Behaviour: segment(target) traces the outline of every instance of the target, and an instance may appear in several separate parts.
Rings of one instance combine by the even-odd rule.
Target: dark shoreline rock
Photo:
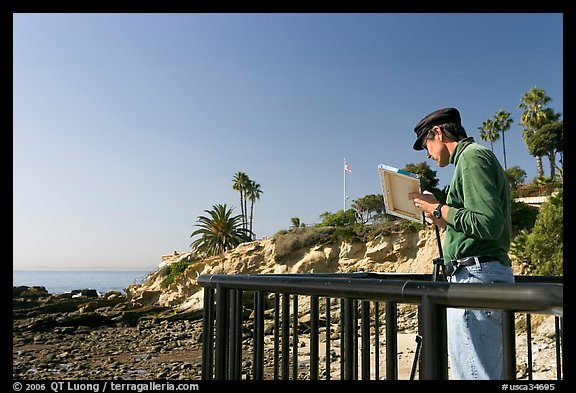
[[[199,379],[201,374],[201,340],[202,322],[195,316],[183,314],[181,318],[170,308],[155,305],[145,306],[127,299],[126,295],[112,291],[96,297],[93,292],[84,290],[67,294],[51,295],[42,287],[13,287],[13,379],[157,379],[161,378],[178,379]]]

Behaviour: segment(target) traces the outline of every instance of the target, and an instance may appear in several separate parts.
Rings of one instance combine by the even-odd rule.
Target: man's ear
[[[439,137],[439,141],[441,142],[444,142],[445,134],[442,129],[438,126],[435,126],[434,129],[437,135],[438,133]]]

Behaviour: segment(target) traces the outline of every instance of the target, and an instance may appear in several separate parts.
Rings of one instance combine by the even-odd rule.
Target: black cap
[[[415,126],[414,131],[417,136],[417,138],[413,146],[414,150],[422,150],[424,149],[422,145],[424,137],[425,137],[429,129],[436,125],[447,123],[452,123],[461,124],[461,119],[459,111],[454,108],[444,108],[431,113],[425,117]]]

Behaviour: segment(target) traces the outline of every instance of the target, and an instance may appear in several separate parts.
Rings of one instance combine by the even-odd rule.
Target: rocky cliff
[[[194,261],[190,252],[177,252],[162,257],[162,261],[157,270],[149,275],[144,283],[131,285],[126,290],[129,298],[144,305],[156,303],[161,306],[168,306],[180,311],[192,312],[201,310],[203,303],[203,291],[196,281],[197,277],[203,274],[330,273],[364,271],[375,272],[432,273],[433,267],[433,259],[439,256],[438,242],[433,227],[428,227],[417,232],[408,228],[399,229],[377,236],[369,242],[353,241],[326,241],[316,245],[308,245],[303,236],[279,236],[242,244],[222,255]],[[192,259],[186,270],[164,289],[162,283],[166,277],[169,265],[175,262],[182,262]],[[443,239],[444,233],[440,230],[440,238]]]

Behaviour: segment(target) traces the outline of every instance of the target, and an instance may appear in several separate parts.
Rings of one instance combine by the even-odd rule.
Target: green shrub
[[[356,228],[353,226],[347,226],[345,227],[336,227],[332,235],[332,241],[336,242],[337,241],[343,241],[348,242],[361,241],[362,239],[357,232]]]
[[[329,227],[312,226],[314,227],[303,227],[293,228],[283,233],[278,233],[275,237],[275,257],[276,261],[281,261],[286,256],[298,249],[328,243],[331,239],[335,228]]]
[[[174,282],[174,279],[183,273],[191,263],[192,259],[182,260],[178,261],[166,266],[166,278],[162,281],[161,286],[163,288],[167,288],[170,284]]]
[[[556,195],[550,197],[541,207],[532,231],[526,240],[526,246],[525,253],[530,258],[530,262],[536,274],[543,275],[563,275],[563,193],[561,189]]]
[[[511,201],[511,209],[512,231],[513,234],[517,234],[524,230],[530,231],[534,227],[539,211],[538,207],[531,206],[523,202],[519,202]]]
[[[526,245],[530,234],[528,230],[524,229],[521,229],[511,242],[510,247],[510,254],[516,259],[517,263],[524,267],[527,267],[528,271],[525,273],[530,274],[533,269],[530,261],[530,257],[526,250]]]
[[[353,209],[349,209],[345,211],[341,210],[333,214],[329,212],[326,212],[320,215],[321,220],[322,218],[321,226],[338,227],[343,227],[354,224],[356,221],[356,213]]]
[[[373,240],[379,236],[389,236],[394,233],[399,233],[406,229],[412,232],[417,232],[427,227],[423,224],[417,223],[413,221],[401,219],[396,220],[381,221],[370,225],[366,225],[364,229],[364,235],[363,239],[367,242]]]

